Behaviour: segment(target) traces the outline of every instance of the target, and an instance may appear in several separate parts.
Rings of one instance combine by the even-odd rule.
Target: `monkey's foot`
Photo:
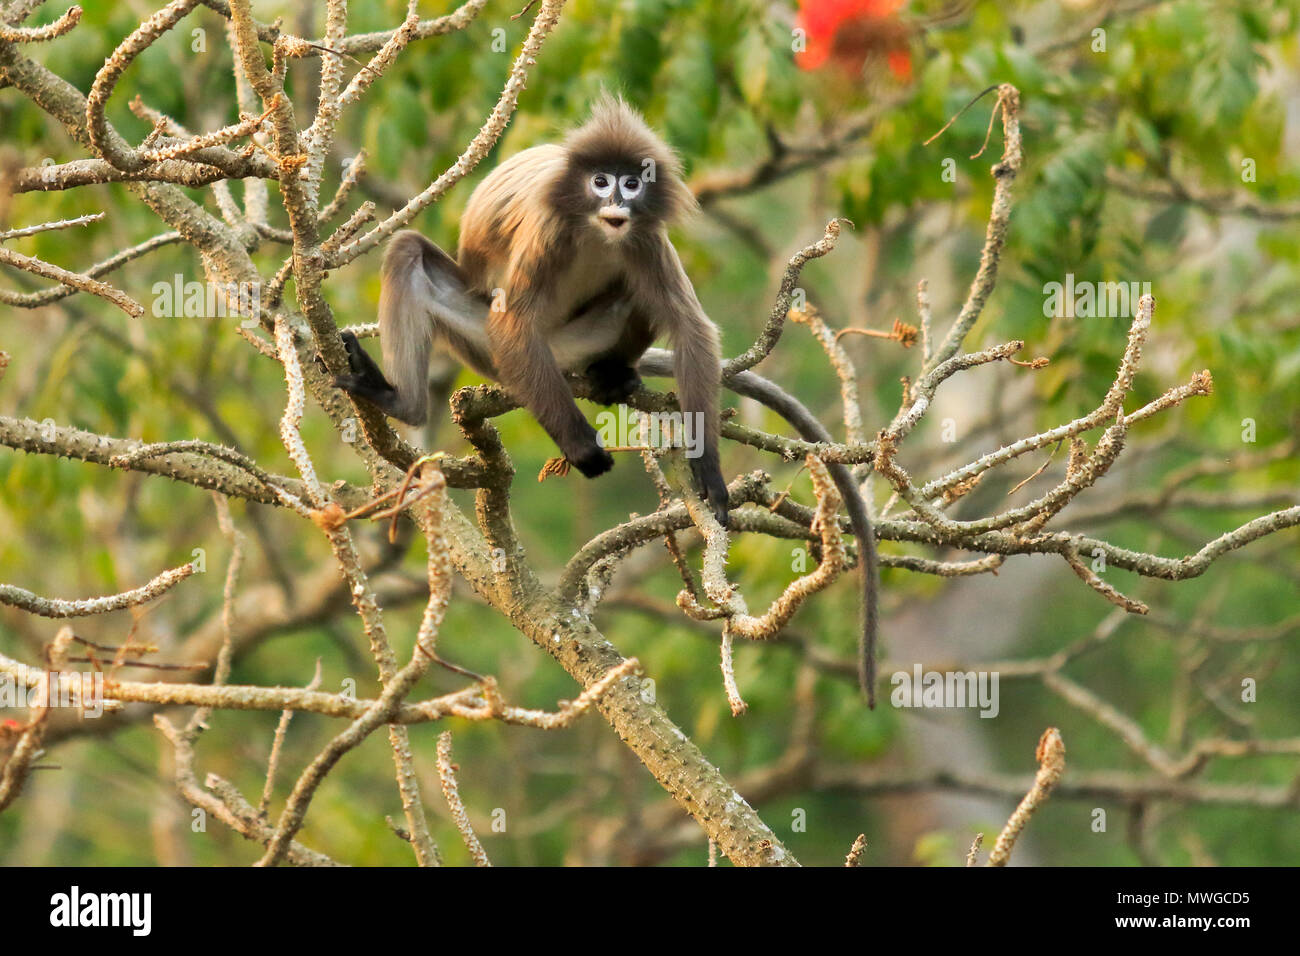
[[[334,386],[342,389],[357,397],[370,401],[388,414],[392,414],[390,408],[396,407],[397,393],[389,386],[375,387],[371,381],[362,375],[347,374],[333,377],[331,382]]]
[[[392,390],[392,387],[385,377],[382,371],[361,345],[355,333],[345,330],[341,335],[352,375],[346,376],[349,380],[359,380],[368,384],[371,388]]]
[[[585,371],[591,385],[591,399],[599,404],[606,405],[618,404],[625,401],[641,386],[642,380],[637,371],[620,358],[608,357],[593,362]]]
[[[360,344],[354,333],[342,332],[342,338],[348,358],[350,373],[333,377],[332,384],[356,396],[370,401],[387,414],[394,415],[398,402],[398,393],[387,380],[378,366]]]

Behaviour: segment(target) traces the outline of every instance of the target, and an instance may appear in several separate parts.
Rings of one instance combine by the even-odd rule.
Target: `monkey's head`
[[[586,223],[607,241],[619,245],[637,236],[650,234],[695,208],[694,198],[681,180],[681,165],[674,153],[623,100],[605,94],[595,103],[589,120],[565,139],[566,166],[555,187],[554,206],[572,220]]]

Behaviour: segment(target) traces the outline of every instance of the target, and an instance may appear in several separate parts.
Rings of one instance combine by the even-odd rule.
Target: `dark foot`
[[[387,380],[379,367],[360,344],[355,334],[351,332],[343,332],[342,337],[349,363],[350,373],[333,377],[332,384],[347,391],[352,395],[368,400],[390,415],[397,401],[397,393]]]
[[[591,384],[591,399],[601,405],[614,405],[625,401],[641,386],[641,379],[638,373],[622,359],[610,357],[597,360],[587,368],[586,375]]]

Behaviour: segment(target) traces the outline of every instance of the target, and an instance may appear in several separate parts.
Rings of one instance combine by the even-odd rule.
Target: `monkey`
[[[697,208],[675,153],[623,99],[606,95],[597,100],[589,119],[561,142],[524,150],[499,165],[474,189],[463,215],[456,259],[415,231],[398,232],[388,243],[382,266],[379,323],[385,374],[349,331],[343,334],[350,369],[333,383],[407,424],[422,425],[428,416],[428,366],[435,346],[486,378],[499,382],[532,413],[570,463],[589,479],[609,471],[613,460],[576,404],[563,372],[585,373],[595,402],[616,405],[641,387],[641,373],[675,377],[680,408],[703,432],[702,453],[689,459],[696,486],[720,524],[728,527],[728,493],[719,460],[721,361],[719,332],[705,313],[666,230]],[[860,682],[873,707],[877,571],[874,535],[860,490],[845,465],[831,464],[831,473],[844,498],[861,554],[864,623],[860,640]],[[749,372],[730,377],[730,387],[771,407],[810,441],[831,441],[831,436],[801,404],[762,377]],[[674,345],[671,353],[649,347],[665,334]]]
[[[589,119],[562,142],[525,149],[501,164],[473,190],[462,219],[456,259],[415,231],[398,232],[388,244],[382,269],[379,321],[385,376],[353,337],[344,335],[351,371],[334,382],[408,424],[419,425],[427,418],[427,367],[434,345],[453,353],[469,368],[500,383],[531,412],[569,462],[589,479],[608,471],[614,460],[576,404],[563,372],[585,372],[597,404],[624,402],[642,384],[635,363],[655,340],[665,334],[672,342],[680,408],[704,434],[700,453],[690,458],[693,478],[719,522],[728,524],[728,497],[718,458],[720,349],[718,329],[705,313],[666,230],[696,207],[675,154],[622,99],[605,95],[595,105]]]

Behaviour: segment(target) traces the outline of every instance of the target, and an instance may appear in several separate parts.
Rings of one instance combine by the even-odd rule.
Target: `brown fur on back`
[[[515,258],[527,255],[540,260],[546,248],[558,239],[558,225],[545,202],[551,184],[563,174],[566,159],[562,147],[553,144],[534,147],[515,155],[498,166],[474,191],[463,214],[457,259],[473,291],[491,296],[504,281],[513,249]],[[523,240],[516,249],[516,239]]]

